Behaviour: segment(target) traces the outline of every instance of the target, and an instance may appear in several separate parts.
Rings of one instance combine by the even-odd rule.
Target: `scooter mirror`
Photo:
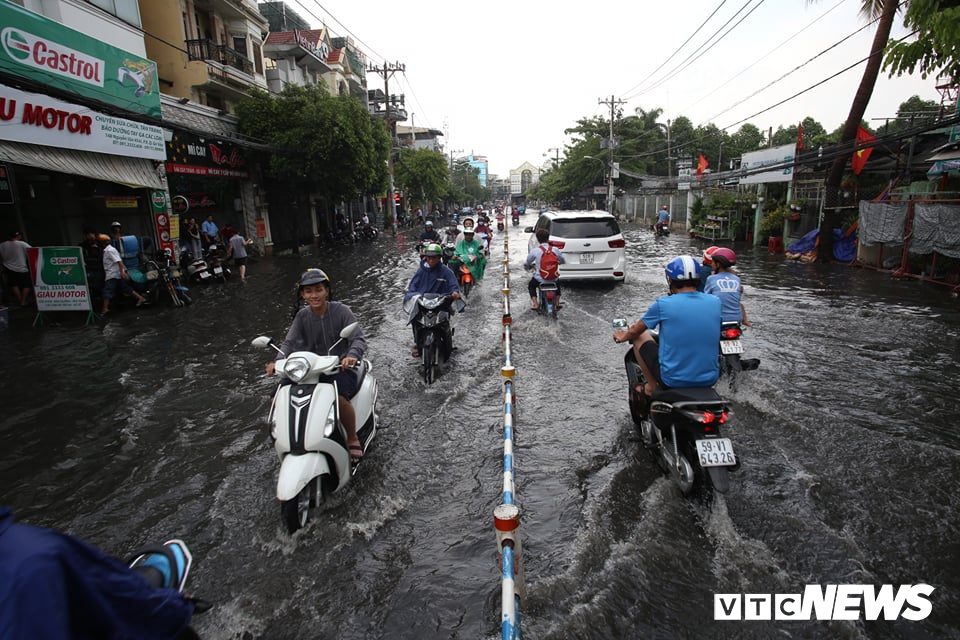
[[[533,228],[532,226],[530,227],[525,227],[524,230],[525,233],[533,233]]]
[[[359,322],[354,322],[344,327],[339,334],[342,339],[348,339],[356,332],[359,327]]]
[[[624,318],[614,318],[612,321],[612,326],[614,330],[625,330],[628,326],[628,321]]]
[[[269,346],[271,341],[269,337],[265,336],[259,336],[251,341],[252,346],[261,348]]]

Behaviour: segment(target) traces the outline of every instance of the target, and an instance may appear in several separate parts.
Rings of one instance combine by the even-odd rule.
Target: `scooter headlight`
[[[284,373],[287,377],[289,379],[295,383],[299,383],[307,374],[310,370],[310,363],[304,358],[295,357],[297,358],[288,358],[284,366]]]
[[[324,424],[323,435],[326,439],[332,437],[336,424],[336,408],[335,404],[330,407]]]

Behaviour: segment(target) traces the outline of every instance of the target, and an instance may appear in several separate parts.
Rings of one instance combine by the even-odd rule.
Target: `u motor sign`
[[[0,2],[0,72],[47,84],[133,112],[162,117],[156,63],[120,49],[22,8],[11,2]]]
[[[166,158],[163,130],[158,127],[103,114],[78,105],[64,102],[45,95],[26,92],[0,84],[0,127],[3,139],[20,142],[124,156],[162,160]]]

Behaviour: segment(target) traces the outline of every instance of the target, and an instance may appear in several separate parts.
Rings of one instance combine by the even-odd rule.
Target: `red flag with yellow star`
[[[709,165],[707,160],[701,152],[699,155],[696,171],[696,174],[698,177],[702,175]]]
[[[873,150],[873,146],[856,150],[853,155],[851,162],[852,171],[856,176],[861,172]],[[857,147],[873,142],[876,138],[867,131],[862,126],[858,126],[855,141]]]

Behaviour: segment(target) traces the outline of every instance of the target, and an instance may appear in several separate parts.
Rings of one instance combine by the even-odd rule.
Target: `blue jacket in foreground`
[[[0,506],[0,638],[6,640],[173,639],[190,621],[194,608],[177,590],[156,588],[127,566],[77,538],[55,531],[14,522],[12,510]]]

